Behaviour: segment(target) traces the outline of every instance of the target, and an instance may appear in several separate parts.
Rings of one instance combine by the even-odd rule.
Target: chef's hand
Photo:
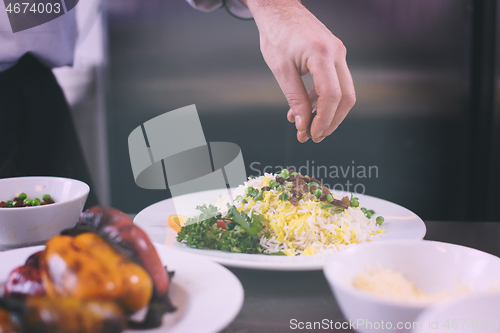
[[[308,140],[307,130],[310,125],[310,134],[314,142],[319,142],[329,135],[338,127],[355,103],[356,97],[351,75],[346,62],[346,49],[342,42],[336,37],[310,12],[297,0],[241,0],[251,11],[259,30],[261,51],[266,62],[273,73],[283,92],[290,106],[287,117],[290,122],[295,122],[297,130],[297,138],[301,143]],[[300,77],[308,72],[312,73],[314,83],[313,87],[307,92]],[[317,104],[317,113],[313,121],[311,115],[311,109]]]

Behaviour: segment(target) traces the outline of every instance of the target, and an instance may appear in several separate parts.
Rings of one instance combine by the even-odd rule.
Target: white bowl
[[[387,241],[356,245],[331,255],[324,267],[324,272],[327,279],[345,318],[357,326],[350,326],[361,332],[408,332],[415,327],[414,322],[420,313],[430,305],[401,302],[396,301],[358,289],[352,285],[352,281],[357,275],[366,270],[377,266],[399,272],[409,279],[422,291],[430,294],[455,289],[458,282],[473,291],[483,291],[499,283],[500,279],[500,258],[474,249],[452,244],[428,241]]]
[[[415,320],[423,325],[413,330],[414,333],[435,332],[459,332],[463,333],[492,332],[500,332],[500,292],[494,293],[485,293],[468,296],[442,303],[427,309]]]
[[[0,179],[0,201],[11,200],[22,192],[26,193],[28,198],[32,199],[36,197],[42,199],[43,194],[50,194],[56,203],[41,206],[10,208],[0,208],[0,249],[5,249],[42,243],[58,233],[64,229],[72,227],[77,223],[83,208],[89,192],[89,186],[83,182],[73,179],[54,177],[20,177]]]

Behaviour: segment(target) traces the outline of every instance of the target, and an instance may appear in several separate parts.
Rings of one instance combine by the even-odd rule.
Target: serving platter
[[[192,332],[219,332],[228,326],[233,321],[240,311],[244,300],[244,291],[240,282],[233,273],[224,267],[209,260],[169,248],[159,244],[154,244],[162,262],[169,271],[175,271],[171,284],[169,294],[173,304],[178,310],[164,315],[161,327],[145,330],[127,330],[126,333],[154,333],[167,332],[171,333]],[[3,285],[11,271],[15,268],[23,264],[30,255],[43,249],[43,246],[36,246],[0,252],[0,287],[3,291]]]
[[[318,255],[289,257],[285,256],[274,256],[262,254],[252,254],[230,253],[217,250],[189,248],[176,240],[177,233],[167,224],[169,215],[177,213],[188,216],[193,216],[200,213],[194,209],[196,205],[200,205],[206,202],[207,198],[218,198],[227,191],[223,189],[192,193],[176,198],[175,205],[173,199],[167,199],[151,205],[139,212],[134,219],[135,223],[145,230],[152,240],[169,248],[209,259],[229,267],[264,270],[303,271],[314,270],[321,270],[328,256],[323,254]],[[355,194],[359,199],[360,204],[364,207],[375,210],[377,215],[382,215],[385,219],[383,226],[385,231],[376,241],[393,240],[421,240],[425,236],[426,228],[421,218],[409,210],[392,202],[366,195]],[[350,196],[351,192],[335,192],[339,197]]]

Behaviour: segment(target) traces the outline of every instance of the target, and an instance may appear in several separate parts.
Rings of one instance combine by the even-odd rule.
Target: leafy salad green
[[[228,204],[228,211],[227,215],[223,217],[216,207],[212,205],[208,205],[197,206],[197,209],[202,213],[198,216],[188,219],[177,236],[177,241],[184,242],[188,247],[214,249],[231,252],[246,253],[254,254],[261,253],[265,250],[259,243],[258,233],[262,231],[263,226],[262,222],[267,220],[261,215],[253,213],[249,216],[243,211],[239,212],[236,207]],[[226,228],[220,227],[222,222]]]

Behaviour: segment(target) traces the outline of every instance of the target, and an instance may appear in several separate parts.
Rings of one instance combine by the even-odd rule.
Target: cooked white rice
[[[264,201],[255,201],[250,197],[246,197],[247,203],[236,201],[232,202],[228,197],[219,201],[218,208],[225,214],[227,210],[227,203],[234,205],[239,211],[243,210],[250,216],[253,210],[256,214],[262,214],[270,223],[264,223],[264,228],[260,235],[260,243],[268,253],[282,252],[290,256],[299,255],[312,255],[322,253],[335,252],[351,244],[367,242],[376,238],[385,231],[377,225],[375,216],[369,219],[365,215],[361,209],[361,205],[355,208],[350,207],[341,213],[333,213],[333,209],[322,209],[318,200],[314,200],[312,195],[304,195],[297,206],[293,206],[289,201],[282,201],[278,199],[280,192],[274,188],[264,193]],[[249,180],[232,192],[232,197],[235,198],[240,195],[245,198],[245,189],[251,186],[256,189],[268,186],[271,179],[275,179],[276,175],[267,173],[260,177]],[[332,191],[331,193],[335,199],[340,199]]]

